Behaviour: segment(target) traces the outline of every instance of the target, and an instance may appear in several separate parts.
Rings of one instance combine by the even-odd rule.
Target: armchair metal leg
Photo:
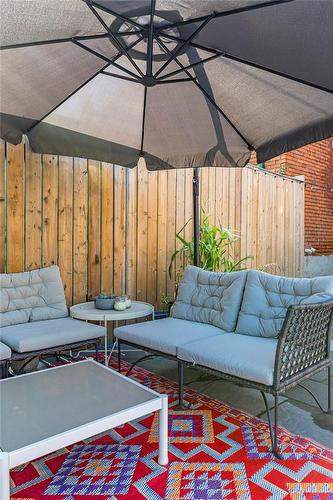
[[[96,362],[98,362],[99,352],[99,345],[97,341],[95,344],[95,358]]]
[[[278,436],[277,438],[278,430],[278,394],[274,394],[274,425],[273,425],[270,413],[270,411],[266,395],[263,391],[260,391],[262,395],[264,402],[267,415],[269,428],[270,436],[272,447],[271,451],[276,458],[283,460],[283,457],[279,454],[278,449]]]
[[[283,460],[283,458],[279,452],[278,449],[278,394],[275,394],[274,397],[274,437],[272,445],[272,452],[277,459],[282,460]]]
[[[180,361],[178,361],[178,389],[179,403],[179,407],[182,408],[183,408],[183,400],[184,380],[184,366],[182,362]]]

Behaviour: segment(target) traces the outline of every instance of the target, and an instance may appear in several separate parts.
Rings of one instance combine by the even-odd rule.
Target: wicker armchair
[[[264,399],[269,420],[273,453],[279,458],[277,439],[278,417],[278,396],[297,384],[310,393],[322,411],[332,413],[331,398],[331,372],[330,345],[330,330],[332,325],[333,311],[333,300],[329,301],[313,304],[293,306],[289,308],[280,334],[276,353],[274,373],[274,382],[272,387],[261,390]],[[328,369],[328,386],[327,409],[324,409],[314,394],[305,386],[300,383],[323,369]],[[271,392],[274,396],[274,426],[272,424],[265,392]]]

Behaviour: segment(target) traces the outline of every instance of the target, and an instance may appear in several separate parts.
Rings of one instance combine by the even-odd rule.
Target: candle
[[[126,301],[116,301],[114,305],[114,309],[118,311],[122,311],[126,309]]]

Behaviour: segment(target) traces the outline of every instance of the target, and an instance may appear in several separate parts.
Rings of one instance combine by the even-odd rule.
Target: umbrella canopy
[[[325,0],[169,0],[56,0],[1,0],[1,138],[15,144],[21,142],[23,133],[28,136],[32,149],[37,152],[86,157],[131,167],[136,165],[140,156],[144,156],[148,169],[207,166],[242,166],[248,162],[252,150],[256,150],[259,161],[264,161],[283,152],[333,135],[333,82],[332,59],[333,37],[333,2]]]

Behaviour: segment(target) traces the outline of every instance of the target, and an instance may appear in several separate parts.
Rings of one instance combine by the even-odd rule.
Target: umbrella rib
[[[145,85],[144,90],[144,94],[143,113],[142,122],[141,141],[140,152],[140,156],[143,156],[144,150],[143,151],[144,141],[145,123],[146,116],[146,112],[147,94],[147,88]]]
[[[72,42],[84,50],[98,57],[112,65],[136,79],[138,79],[138,75],[120,65],[103,55],[87,46],[86,46],[75,40]]]
[[[190,44],[191,40],[197,36],[212,18],[214,15],[214,13],[209,16],[205,18],[205,19],[202,23],[187,39],[182,41],[182,42],[174,52],[170,51],[170,57],[158,70],[155,74],[154,77],[156,78],[172,61],[176,59],[176,57],[186,46]]]
[[[214,13],[214,18],[226,17],[231,15],[249,11],[256,10],[263,8],[281,4],[288,3],[295,1],[296,0],[275,0],[273,1],[269,1],[237,8],[227,11]],[[157,30],[159,34],[162,34],[162,31],[166,29],[172,29],[176,27],[203,21],[208,16],[202,16],[190,19],[176,22],[174,23],[162,26]]]
[[[103,34],[87,35],[77,36],[68,38],[64,38],[48,40],[42,40],[33,42],[29,42],[0,46],[0,50],[4,50],[20,48],[30,47],[42,45],[47,45],[63,43],[77,41],[91,40],[109,38],[111,36],[107,33],[101,33]],[[133,32],[132,32],[129,34],[138,34]],[[119,36],[115,32],[114,35]]]
[[[103,60],[106,62],[107,62],[111,63],[110,59],[94,50],[87,46],[74,39],[73,38],[72,42],[79,47],[86,51]]]
[[[171,72],[158,78],[157,80],[159,83],[163,83],[163,81],[165,78],[173,76],[178,74],[182,72],[184,72],[185,69],[188,70],[198,65],[203,64],[218,57],[220,57],[220,54],[214,54],[204,59],[198,61],[194,63],[190,64],[179,69]]]
[[[108,72],[104,70],[100,73],[106,76],[114,77],[120,79],[121,79],[135,83],[142,83],[136,78],[127,77],[127,76],[114,73],[112,73]]]
[[[176,57],[175,61],[191,79],[193,82],[201,91],[205,96],[218,111],[245,143],[251,151],[254,148],[233,123],[224,112],[217,104],[215,101],[205,90],[198,82],[196,78],[193,78],[191,74]],[[161,41],[158,35],[154,35],[158,42],[167,52],[171,52],[167,46]]]
[[[92,5],[99,9],[116,17],[117,18],[121,19],[126,22],[133,25],[141,30],[146,30],[146,28],[133,20],[119,13],[118,13],[107,7],[102,6],[92,0],[82,0],[86,3],[87,3],[87,1]]]
[[[159,84],[179,83],[180,82],[188,82],[195,81],[195,79],[194,77],[191,77],[187,78],[180,78],[176,79],[166,80],[159,81]]]
[[[229,53],[204,46],[195,42],[190,42],[189,45],[195,48],[209,52],[218,56],[238,62],[273,74],[296,82],[316,89],[330,93],[333,93],[333,89],[328,88],[291,75],[285,73],[253,62],[240,57],[229,54]],[[162,36],[171,40],[178,41],[183,41],[183,39],[170,35],[166,34],[162,34]]]
[[[128,52],[128,49],[126,50],[113,33],[100,15],[96,10],[93,5],[94,5],[92,1],[90,0],[84,0],[87,5],[91,11],[99,21],[110,36],[111,40],[112,39],[116,46],[131,63],[141,76],[145,76],[139,67],[135,62]]]
[[[74,95],[79,91],[87,84],[106,69],[110,64],[111,63],[108,63],[105,65],[99,70],[90,77],[77,88],[72,92],[56,105],[49,111],[38,120],[38,122],[33,125],[29,128],[27,129],[26,133],[30,132],[31,130],[46,118],[70,98]],[[136,40],[136,41],[132,43],[129,47],[129,48],[133,48],[136,44],[138,44],[140,40]],[[119,53],[113,58],[113,61],[116,61],[123,54]]]

